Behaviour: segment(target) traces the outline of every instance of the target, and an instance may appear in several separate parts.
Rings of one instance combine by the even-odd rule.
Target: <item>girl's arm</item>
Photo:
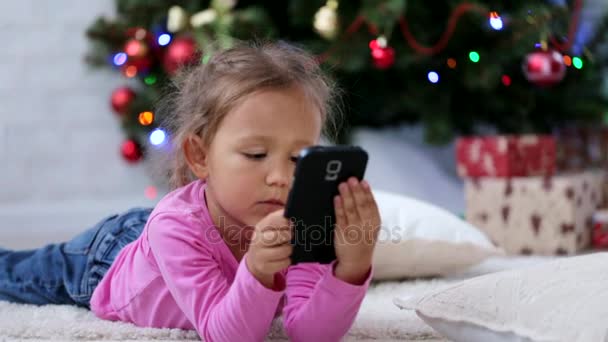
[[[346,335],[354,321],[372,277],[371,268],[363,285],[353,285],[337,278],[334,272],[335,261],[330,264],[303,263],[288,268],[287,277],[286,304],[283,310],[285,329],[291,341],[338,341]]]
[[[343,182],[338,186],[340,195],[334,197],[334,203],[336,218],[336,227],[334,231],[334,242],[337,260],[327,266],[295,266],[288,271],[287,307],[285,311],[285,324],[287,332],[294,341],[339,341],[349,330],[356,316],[372,276],[372,257],[380,227],[380,220],[378,208],[368,183],[352,177],[347,182]]]
[[[184,217],[180,212],[181,217],[170,215],[155,216],[150,222],[148,237],[151,251],[164,280],[176,303],[196,328],[197,332],[206,341],[263,341],[268,332],[285,287],[284,283],[277,286],[276,290],[268,289],[252,276],[246,265],[246,255],[240,263],[232,285],[226,278],[220,267],[218,259],[209,243],[223,243],[223,241],[209,241],[202,238],[201,223],[191,217]]]

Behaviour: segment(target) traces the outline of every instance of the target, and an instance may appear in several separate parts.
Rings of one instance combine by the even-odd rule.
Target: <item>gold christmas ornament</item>
[[[338,14],[337,16],[338,1],[334,0],[328,0],[326,4],[317,11],[314,18],[313,26],[316,32],[324,38],[330,40],[335,38],[338,32]]]
[[[217,17],[217,11],[211,8],[199,12],[191,16],[190,21],[190,25],[195,28],[196,28],[212,23]]]
[[[184,9],[179,6],[172,6],[168,12],[167,24],[167,28],[169,32],[174,33],[178,32],[184,29],[188,24],[188,17],[189,17],[187,13]]]
[[[220,12],[223,12],[228,11],[232,9],[236,6],[237,0],[212,0],[211,7],[215,9]]]

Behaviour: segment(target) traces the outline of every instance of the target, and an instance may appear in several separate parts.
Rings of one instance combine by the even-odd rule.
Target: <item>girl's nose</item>
[[[267,176],[267,184],[273,186],[285,187],[289,185],[293,177],[293,173],[294,169],[292,165],[285,163],[286,164],[277,165],[272,167]]]

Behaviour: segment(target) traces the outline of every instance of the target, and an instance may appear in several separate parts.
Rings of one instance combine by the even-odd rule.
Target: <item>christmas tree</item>
[[[594,28],[583,33],[578,29],[584,21],[582,0],[564,1],[449,1],[364,0],[360,1],[316,0],[265,1],[245,0],[188,0],[172,1],[150,0],[116,0],[116,15],[112,18],[100,17],[87,29],[92,45],[86,62],[96,66],[110,67],[130,81],[130,85],[114,90],[111,99],[113,110],[119,115],[127,138],[123,146],[123,156],[133,162],[141,158],[144,138],[155,144],[163,143],[166,135],[154,110],[154,104],[170,79],[182,65],[205,62],[219,49],[231,46],[235,40],[262,39],[282,39],[301,46],[314,53],[344,91],[344,109],[346,122],[340,136],[343,141],[347,139],[349,130],[358,126],[382,126],[405,122],[423,122],[428,142],[435,143],[447,142],[457,134],[472,134],[479,125],[491,125],[502,133],[549,132],[557,126],[573,122],[600,122],[606,109],[606,100],[602,93],[602,56],[597,52],[604,41],[608,21],[603,17],[593,19]]]

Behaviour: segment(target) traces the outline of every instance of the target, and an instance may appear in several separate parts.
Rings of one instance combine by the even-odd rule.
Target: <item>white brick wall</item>
[[[140,195],[148,182],[141,166],[132,167],[123,162],[118,152],[122,134],[115,117],[109,108],[109,96],[113,88],[126,81],[108,70],[93,70],[82,62],[89,43],[84,35],[85,28],[99,15],[112,13],[114,0],[94,1],[67,0],[45,1],[25,0],[6,2],[0,14],[2,48],[0,52],[0,153],[4,165],[0,169],[0,204],[33,201],[66,200],[90,196],[109,198]]]
[[[89,43],[85,36],[85,30],[99,14],[113,15],[114,0],[58,0],[48,1],[22,0],[4,2],[0,14],[0,154],[0,229],[15,229],[37,225],[60,227],[63,223],[76,229],[80,226],[90,224],[111,209],[126,210],[110,203],[143,205],[152,203],[144,197],[144,189],[151,183],[143,165],[132,166],[125,163],[118,152],[123,136],[118,123],[109,106],[109,97],[113,88],[126,83],[119,75],[108,70],[90,68],[83,61]],[[65,212],[64,219],[51,224],[43,218],[35,219],[37,208],[43,208],[52,203],[55,212]],[[70,211],[90,212],[89,216],[70,222]],[[32,208],[31,215],[24,215],[24,208]],[[88,201],[86,206],[80,204],[84,201]]]

